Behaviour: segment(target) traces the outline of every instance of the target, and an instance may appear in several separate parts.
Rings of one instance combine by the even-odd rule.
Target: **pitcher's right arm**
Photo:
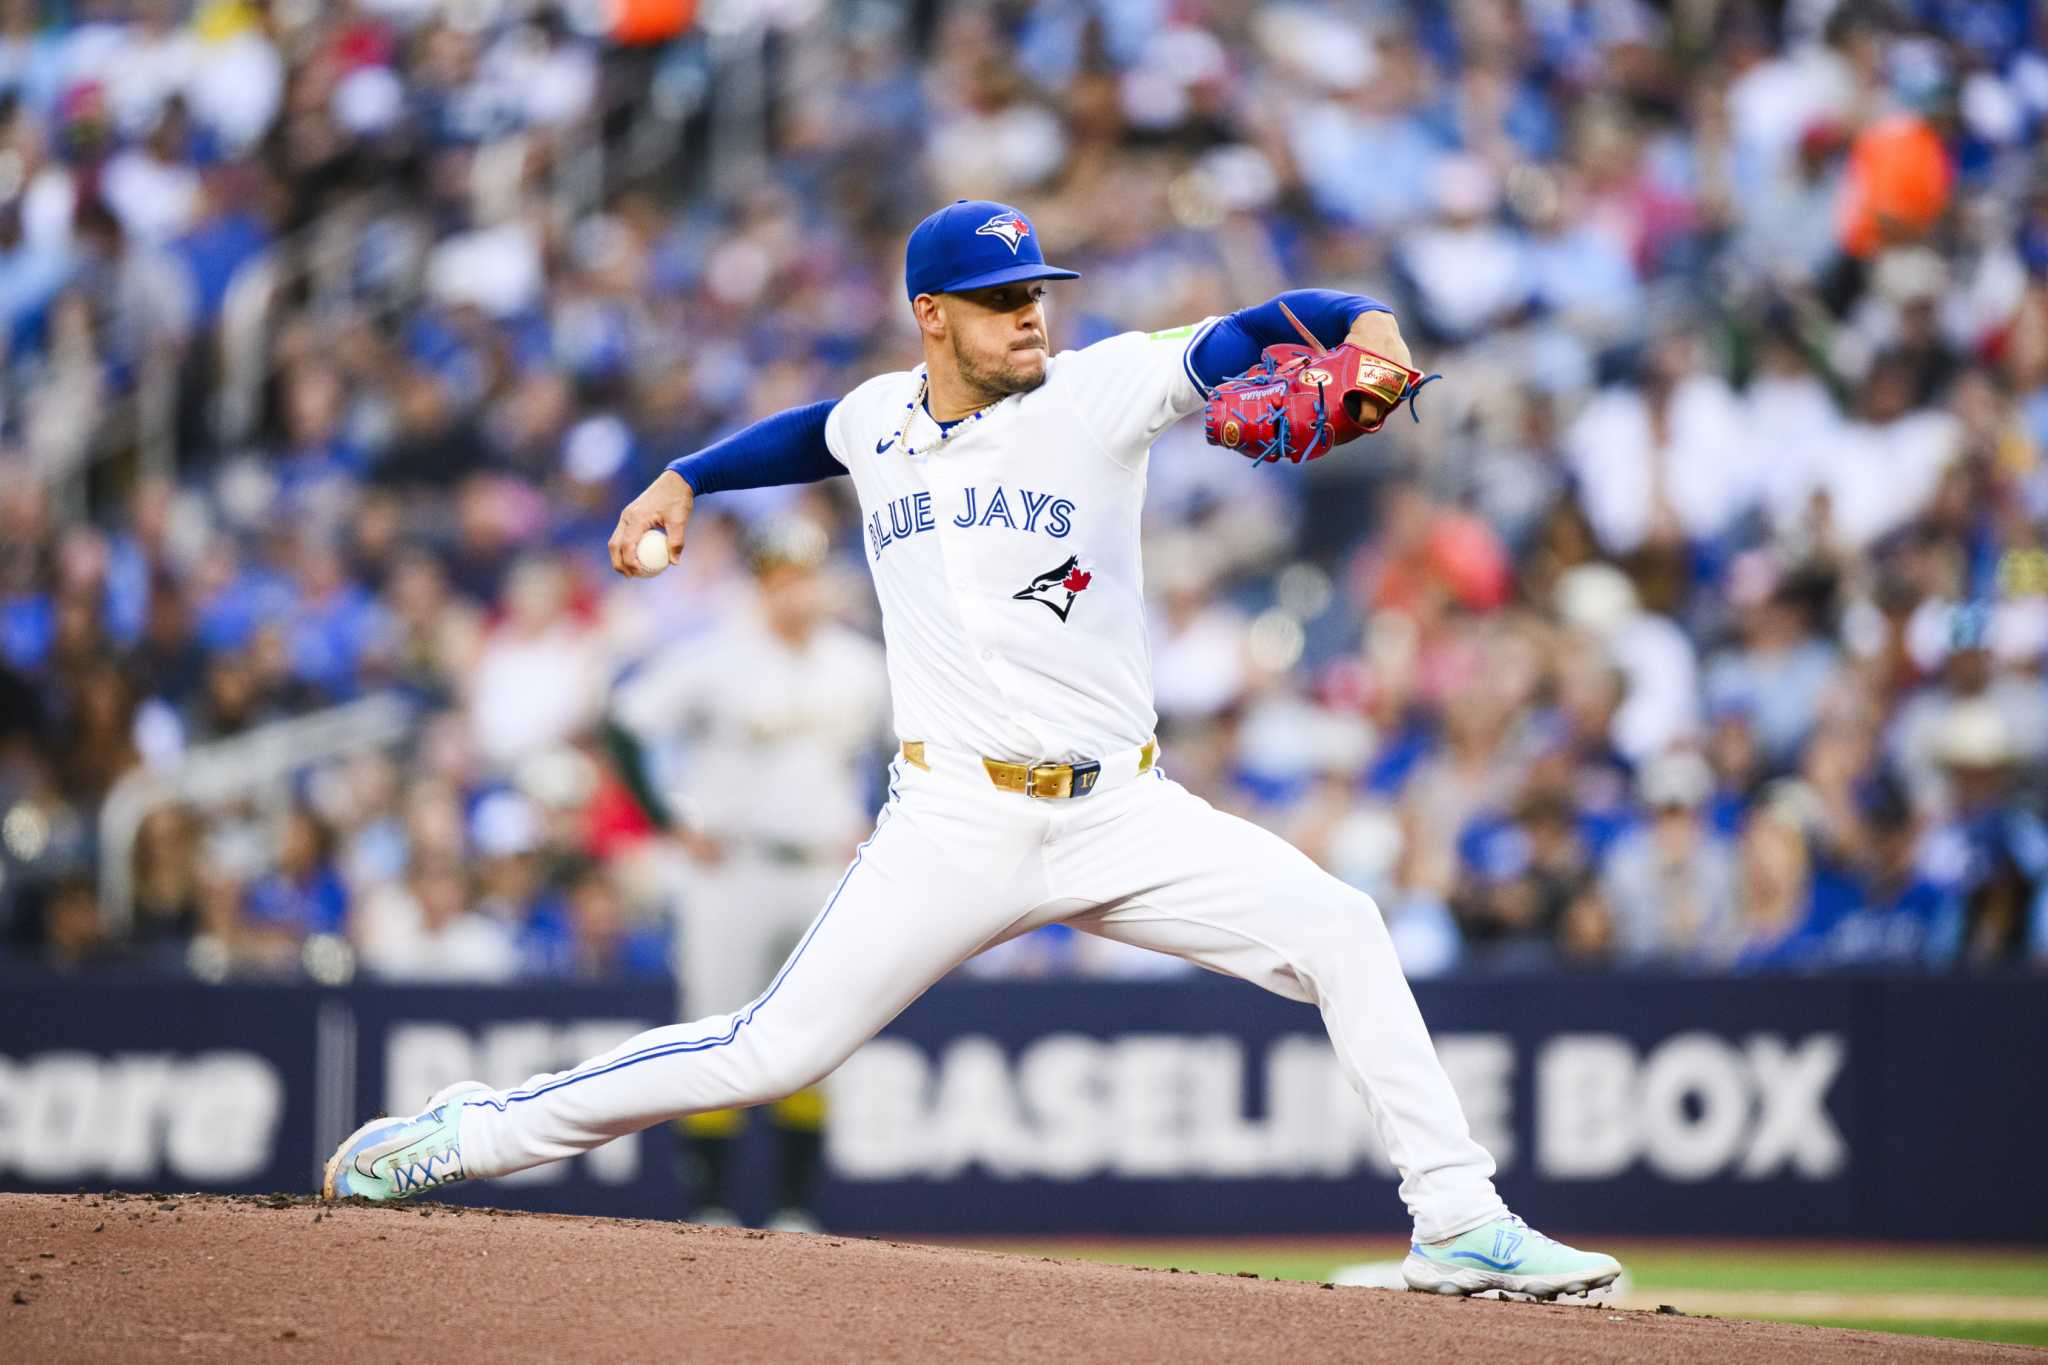
[[[623,510],[607,546],[614,570],[628,577],[649,576],[639,563],[635,547],[648,529],[660,528],[668,535],[670,565],[679,558],[696,497],[719,491],[813,482],[846,472],[825,445],[825,424],[838,400],[827,400],[778,413],[673,462]]]

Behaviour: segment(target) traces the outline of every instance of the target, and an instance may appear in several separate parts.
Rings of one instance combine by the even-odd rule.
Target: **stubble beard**
[[[994,403],[1010,396],[1029,392],[1041,386],[1047,377],[1047,368],[1043,362],[1034,370],[1028,370],[1006,363],[990,366],[982,365],[961,350],[956,339],[954,345],[955,360],[961,380],[988,403]]]

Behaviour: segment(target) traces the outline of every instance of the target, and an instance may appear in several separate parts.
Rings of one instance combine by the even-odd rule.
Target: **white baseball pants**
[[[1137,773],[1135,752],[1107,761],[1095,792],[1077,799],[1042,801],[994,788],[975,756],[928,751],[929,771],[896,760],[890,796],[875,829],[799,946],[764,992],[739,1010],[642,1033],[583,1065],[468,1101],[460,1119],[464,1167],[470,1176],[494,1176],[569,1157],[618,1137],[694,1112],[769,1102],[821,1080],[940,977],[982,949],[1052,921],[1170,954],[1319,1007],[1345,1074],[1370,1107],[1420,1240],[1452,1237],[1505,1212],[1491,1181],[1494,1162],[1472,1137],[1403,975],[1376,905],[1269,831],[1215,809],[1157,771]]]

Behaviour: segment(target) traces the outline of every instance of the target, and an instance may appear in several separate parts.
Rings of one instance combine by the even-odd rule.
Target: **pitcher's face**
[[[944,329],[944,341],[949,345],[962,380],[992,400],[1033,390],[1044,382],[1049,348],[1044,305],[1045,285],[1028,282],[935,297]]]

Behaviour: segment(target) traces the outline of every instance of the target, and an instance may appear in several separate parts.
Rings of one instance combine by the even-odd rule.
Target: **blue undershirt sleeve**
[[[1189,351],[1189,369],[1205,392],[1222,380],[1241,373],[1255,364],[1266,346],[1301,341],[1280,307],[1284,303],[1326,348],[1340,345],[1357,316],[1368,311],[1392,311],[1387,305],[1365,296],[1321,289],[1290,290],[1267,302],[1226,315],[1198,339]]]
[[[700,450],[671,462],[666,468],[679,474],[698,496],[723,491],[813,482],[847,472],[830,451],[825,440],[826,421],[837,400],[827,400],[782,412],[754,423]]]

